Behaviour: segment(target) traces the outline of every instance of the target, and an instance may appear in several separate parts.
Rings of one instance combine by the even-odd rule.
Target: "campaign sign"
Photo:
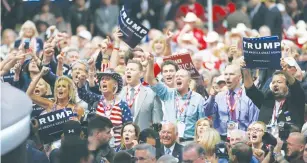
[[[190,72],[193,79],[194,78],[198,78],[200,76],[198,71],[196,69],[192,61],[190,54],[186,53],[188,54],[171,55],[173,56],[165,57],[164,56],[163,61],[170,60],[172,60],[177,63],[180,69],[184,69]]]
[[[36,119],[38,120],[39,126],[39,135],[41,139],[44,144],[52,142],[61,138],[61,134],[63,133],[63,124],[69,120],[69,118],[73,116],[73,112],[72,109],[68,108],[67,109],[63,109],[55,111],[42,115],[38,116]]]
[[[277,36],[274,36],[270,37],[250,38],[243,38],[243,51],[244,59],[246,64],[246,68],[250,68],[269,69],[281,69],[280,63],[281,53],[281,43]]]
[[[121,10],[118,18],[119,20],[119,27],[122,34],[123,32],[123,36],[121,38],[124,42],[128,44],[131,48],[135,48],[140,42],[147,34],[149,31],[148,29],[134,19],[130,17],[123,6]]]

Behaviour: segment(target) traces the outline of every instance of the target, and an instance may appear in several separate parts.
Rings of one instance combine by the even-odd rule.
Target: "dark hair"
[[[239,142],[235,144],[231,150],[232,151],[232,155],[236,156],[236,158],[238,162],[239,163],[244,163],[251,162],[253,154],[252,149],[251,147],[244,143],[240,142]]]
[[[126,123],[122,126],[121,131],[121,136],[122,140],[121,144],[122,142],[122,147],[124,147],[123,138],[123,132],[125,127],[129,125],[130,125],[134,126],[136,138],[138,139],[140,134],[140,129],[138,125],[134,123],[130,122],[129,122],[127,123]]]
[[[288,86],[289,84],[287,76],[289,76],[285,73],[287,72],[279,71],[277,71],[273,73],[272,77],[276,76],[277,75],[283,75],[285,77],[286,81],[286,85]]]
[[[185,146],[184,145],[183,152],[186,152],[192,149],[195,149],[197,152],[199,156],[204,155],[205,155],[205,149],[199,144],[195,142],[193,142],[189,144]]]
[[[163,62],[161,66],[161,73],[163,73],[163,67],[167,65],[173,65],[174,66],[176,71],[178,71],[179,68],[177,63],[171,60],[167,60]]]
[[[72,163],[81,162],[79,161],[83,158],[86,159],[89,157],[90,153],[88,149],[88,145],[87,141],[83,140],[82,140],[77,136],[71,136],[73,137],[69,137],[69,139],[65,139],[62,144],[60,150],[60,163]]]
[[[148,129],[144,129],[143,132],[142,130],[139,136],[139,139],[138,140],[139,144],[145,143],[147,142],[147,138],[151,138],[155,139],[156,142],[155,147],[158,148],[160,147],[160,141],[159,134],[157,132],[150,128],[146,128]]]
[[[237,1],[236,6],[238,10],[244,8],[242,7],[247,7],[247,3],[245,1],[239,0],[241,1]]]
[[[133,160],[134,157],[127,152],[123,151],[119,151],[121,152],[116,153],[113,161],[115,163],[131,163],[135,162]]]
[[[139,61],[133,60],[129,60],[127,64],[132,63],[134,63],[138,65],[140,71],[143,71],[143,66],[142,65]]]
[[[105,130],[108,128],[113,128],[113,126],[112,122],[108,118],[96,115],[94,118],[89,121],[88,126],[88,135],[92,135],[94,130],[104,131]]]

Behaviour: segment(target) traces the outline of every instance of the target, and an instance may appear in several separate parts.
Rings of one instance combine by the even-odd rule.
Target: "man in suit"
[[[268,8],[268,12],[265,17],[265,25],[266,25],[270,28],[272,35],[276,35],[279,36],[280,40],[282,37],[282,24],[283,24],[281,12],[279,10],[275,2],[277,0],[262,0],[267,8]]]
[[[162,123],[162,128],[160,132],[160,140],[163,146],[161,151],[163,156],[164,155],[166,154],[174,156],[176,158],[178,158],[179,162],[182,162],[182,154],[183,146],[177,143],[176,141],[178,137],[178,133],[176,125],[170,122],[168,122],[163,124]]]
[[[103,0],[103,3],[100,8],[98,8],[95,12],[95,22],[94,20],[95,27],[97,34],[104,36],[110,36],[112,33],[113,28],[117,25],[119,10],[118,6],[116,5],[111,4],[111,1],[109,0]]]
[[[246,12],[247,12],[247,6],[246,2],[242,1],[238,1],[240,2],[237,2],[237,10],[233,13],[231,14],[227,17],[228,29],[232,30],[231,29],[236,27],[238,23],[242,23],[249,28],[251,27],[250,19]]]
[[[260,27],[264,25],[265,25],[265,19],[264,19],[268,11],[268,9],[264,6],[265,5],[261,3],[261,0],[250,0],[250,3],[253,8],[250,12],[250,14],[252,29],[260,30],[259,29]]]
[[[162,109],[161,101],[151,89],[142,85],[141,80],[143,72],[143,66],[137,61],[133,60],[129,60],[127,64],[125,74],[125,78],[127,85],[123,89],[120,95],[120,98],[128,103],[129,107],[131,108],[131,112],[133,115],[133,120],[140,128],[142,130],[146,128],[149,128],[151,124],[161,122],[163,114]]]

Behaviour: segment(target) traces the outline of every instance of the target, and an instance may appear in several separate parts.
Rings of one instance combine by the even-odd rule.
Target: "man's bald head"
[[[191,79],[191,75],[190,72],[184,69],[180,69],[176,72],[176,76],[178,74],[180,74],[187,76],[190,80]]]

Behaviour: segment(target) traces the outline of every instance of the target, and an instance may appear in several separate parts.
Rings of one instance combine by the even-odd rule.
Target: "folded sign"
[[[130,17],[123,6],[120,12],[119,17],[119,24],[120,30],[123,34],[122,38],[121,39],[126,43],[132,48],[133,48],[140,43],[140,42],[147,34],[149,30],[141,24],[134,19]]]
[[[272,37],[251,38],[243,38],[243,51],[244,59],[246,63],[246,68],[251,68],[270,69],[281,69],[280,63],[281,53],[281,44],[279,39],[275,36],[270,36]]]
[[[61,134],[63,133],[63,124],[69,120],[69,118],[73,116],[73,112],[72,109],[68,108],[66,109],[59,110],[42,115],[38,116],[37,118],[39,125],[39,135],[41,139],[44,144],[49,143],[53,141],[58,140],[61,138]]]

